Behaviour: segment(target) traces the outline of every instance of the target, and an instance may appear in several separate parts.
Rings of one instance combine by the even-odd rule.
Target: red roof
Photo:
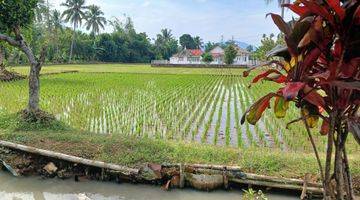
[[[200,49],[189,49],[189,53],[190,52],[192,56],[201,56],[203,53],[204,52]]]

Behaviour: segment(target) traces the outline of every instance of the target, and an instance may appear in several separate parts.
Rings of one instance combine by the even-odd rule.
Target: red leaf
[[[344,82],[346,81],[330,81],[332,82],[327,82],[331,85],[346,89],[355,90],[359,90],[360,92],[360,82],[358,81]]]
[[[279,71],[274,69],[270,69],[270,70],[264,72],[255,77],[252,82],[255,83],[256,83],[260,80],[264,78],[269,76],[270,74],[275,73],[281,75],[282,75],[280,71],[279,73]]]
[[[314,105],[320,107],[325,108],[325,101],[323,97],[314,90],[313,90],[304,97],[305,100]]]
[[[299,48],[301,48],[308,45],[311,41],[311,31],[313,30],[309,30],[303,37],[300,41],[298,45]]]
[[[339,0],[329,0],[327,1],[328,3],[334,10],[339,17],[341,21],[345,18],[345,10],[341,7],[340,2]]]
[[[335,42],[334,49],[333,53],[334,57],[340,58],[340,57],[342,54],[342,44],[340,40],[336,40]]]
[[[313,49],[306,55],[302,65],[303,69],[304,72],[307,68],[308,68],[314,65],[315,63],[318,59],[321,54],[321,53],[320,49],[316,48]]]
[[[328,20],[332,25],[334,24],[334,20],[333,18],[327,9],[323,6],[319,5],[320,4],[316,1],[302,0],[300,0],[313,14],[319,15]]]
[[[360,7],[359,5],[354,14],[354,15],[353,19],[354,17],[354,22],[357,26],[358,25],[360,24]]]
[[[323,135],[327,135],[329,133],[330,129],[330,125],[328,121],[327,120],[323,120],[323,121],[320,132],[322,136]]]
[[[276,75],[271,77],[269,76],[264,78],[264,80],[267,80],[272,81],[278,83],[285,83],[287,81],[287,77],[283,75]]]
[[[283,6],[288,8],[300,16],[302,16],[309,12],[309,8],[308,10],[305,6],[301,6],[294,4],[283,4]]]
[[[281,31],[286,35],[289,36],[291,33],[290,27],[288,25],[283,19],[280,15],[275,14],[271,13],[268,13],[270,14],[266,14],[268,15],[266,16],[271,15],[272,18],[274,22],[280,30]]]
[[[245,117],[249,123],[253,125],[255,125],[257,122],[261,117],[264,111],[269,107],[271,98],[277,95],[274,93],[270,93],[265,96],[261,98],[250,107],[243,115],[241,119],[241,123],[242,125],[245,121]]]
[[[287,100],[292,100],[297,96],[299,91],[304,88],[305,84],[306,83],[298,82],[291,82],[287,84],[282,90],[283,97]]]
[[[350,63],[346,63],[342,65],[340,74],[340,78],[350,78],[355,76],[357,72],[357,70],[356,70],[360,65],[360,57],[359,57],[351,60]]]
[[[275,60],[271,60],[273,61],[270,61],[264,64],[253,67],[243,72],[243,77],[248,77],[251,71],[252,71],[261,67],[269,66],[274,65],[278,66],[284,69],[285,69],[283,64],[279,61]]]

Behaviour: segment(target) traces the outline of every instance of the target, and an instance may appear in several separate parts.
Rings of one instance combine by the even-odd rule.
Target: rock
[[[20,176],[22,176],[18,173],[18,169],[15,168],[9,165],[3,161],[0,160],[1,163],[2,161],[2,165],[11,173],[12,173],[12,175],[17,177]]]
[[[90,198],[85,194],[81,193],[77,195],[78,199],[79,200],[91,200],[91,198]]]
[[[61,179],[68,179],[72,177],[74,175],[70,172],[65,171],[67,170],[61,170],[57,172],[57,176]]]
[[[158,164],[155,164],[152,163],[148,164],[148,167],[156,174],[157,178],[157,179],[161,179],[162,178],[161,174],[162,166]]]
[[[51,175],[55,173],[58,169],[53,162],[48,163],[44,168],[43,168],[47,173]]]
[[[172,182],[170,184],[172,188],[179,188],[180,186],[180,176],[178,175],[174,176],[173,176],[170,181]]]
[[[208,191],[217,189],[223,187],[224,183],[224,180],[223,175],[203,175],[205,174],[198,175],[200,174],[185,173],[185,178],[188,183],[194,188],[200,190]]]
[[[141,176],[144,180],[149,181],[155,181],[160,179],[161,177],[161,176],[158,171],[156,169],[155,171],[153,170],[148,166],[144,166],[141,170]],[[160,177],[158,176],[160,175]]]

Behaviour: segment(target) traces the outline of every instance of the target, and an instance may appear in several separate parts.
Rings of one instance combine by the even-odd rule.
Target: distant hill
[[[244,49],[246,49],[249,45],[250,47],[250,44],[243,42],[239,41],[235,41],[235,44]]]

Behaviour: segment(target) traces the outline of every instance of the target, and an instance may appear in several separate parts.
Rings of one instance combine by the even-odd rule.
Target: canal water
[[[74,182],[73,180],[45,179],[37,177],[25,177],[17,178],[6,172],[0,171],[0,199],[3,200],[169,200],[241,200],[241,191],[227,191],[203,192],[192,190],[181,190],[163,191],[160,187],[154,186],[108,183],[92,181]],[[299,198],[295,196],[286,196],[278,194],[267,194],[268,200],[294,200]]]

